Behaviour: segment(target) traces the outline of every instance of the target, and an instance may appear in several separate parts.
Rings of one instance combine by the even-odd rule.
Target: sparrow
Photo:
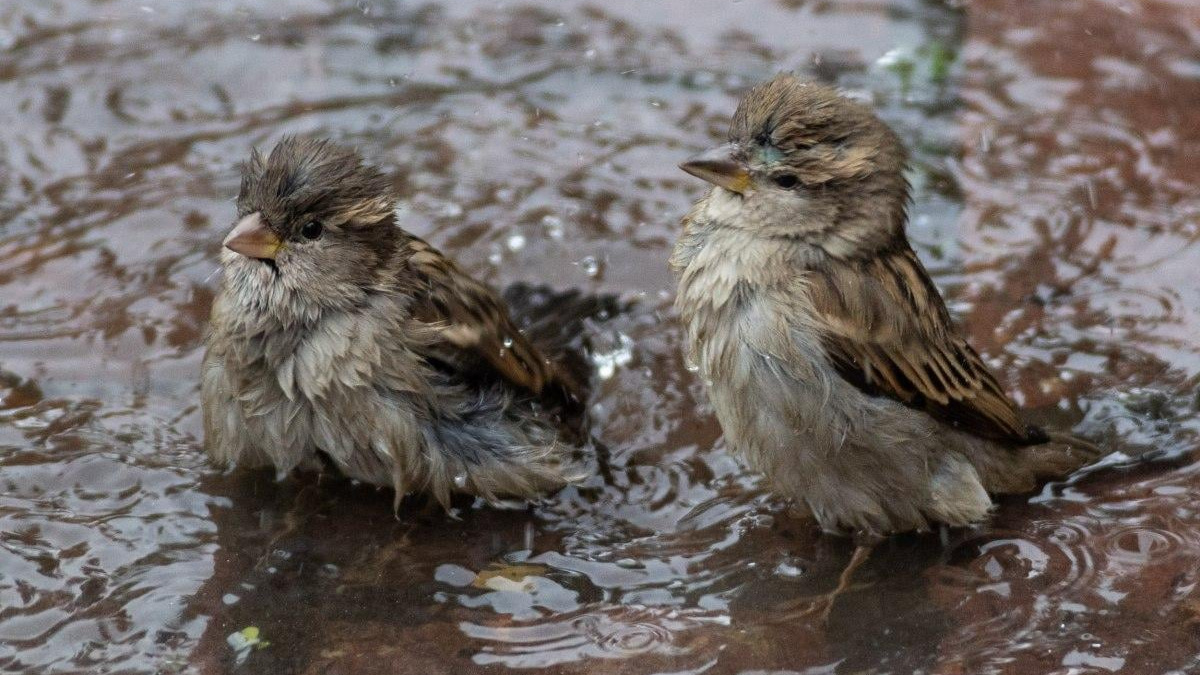
[[[952,321],[943,300],[905,235],[909,187],[903,173],[907,154],[898,136],[865,105],[839,95],[834,89],[785,74],[754,87],[740,103],[730,125],[728,143],[686,160],[680,168],[714,186],[686,215],[670,263],[679,281],[675,307],[685,329],[686,349],[704,381],[728,446],[826,531],[873,536],[981,523],[993,508],[991,495],[1028,492],[1043,480],[1061,478],[1097,457],[1098,449],[1088,441],[1023,423],[1017,407]]]
[[[224,239],[220,259],[224,275],[214,301],[202,369],[202,409],[207,453],[220,465],[271,466],[280,472],[331,465],[349,478],[395,489],[397,509],[405,493],[431,494],[446,507],[452,493],[467,493],[491,500],[503,497],[531,499],[562,486],[573,478],[557,410],[577,406],[583,394],[579,379],[550,359],[518,328],[501,297],[446,256],[398,225],[390,179],[354,152],[326,140],[288,137],[263,158],[256,150],[243,166],[235,225]]]

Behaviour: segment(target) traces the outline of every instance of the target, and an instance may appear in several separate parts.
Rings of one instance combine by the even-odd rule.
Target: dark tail
[[[610,294],[600,295],[588,294],[577,289],[558,291],[547,286],[518,283],[504,289],[503,296],[510,308],[512,316],[524,333],[556,366],[556,390],[550,394],[560,400],[569,418],[581,418],[591,389],[593,368],[588,355],[590,348],[590,333],[595,324],[603,323],[628,310],[632,303]]]
[[[443,410],[431,415],[422,431],[426,441],[423,480],[428,491],[445,507],[449,506],[451,493],[469,492],[492,502],[501,496],[532,499],[555,490],[579,478],[569,455],[569,450],[559,442],[557,432],[535,412],[515,403],[510,392],[499,386],[472,395],[448,389],[446,398],[459,397],[452,410]],[[397,484],[397,504],[401,494],[401,486]]]

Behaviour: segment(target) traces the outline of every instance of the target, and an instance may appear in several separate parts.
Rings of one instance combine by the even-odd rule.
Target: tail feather
[[[1063,478],[1083,467],[1094,462],[1102,456],[1103,450],[1091,442],[1066,432],[1047,431],[1050,442],[1022,448],[1018,451],[1023,463],[1038,481],[1051,480]]]
[[[586,348],[586,325],[589,321],[602,322],[628,310],[630,303],[613,294],[587,294],[577,289],[558,291],[544,285],[532,285],[517,282],[505,289],[503,295],[515,319],[530,340],[538,347],[549,354],[557,355],[581,351]]]
[[[627,311],[632,303],[613,294],[589,294],[577,289],[558,291],[547,286],[516,283],[505,289],[503,295],[513,317],[527,337],[555,365],[555,386],[547,392],[561,404],[566,425],[575,435],[581,435],[586,403],[592,383],[592,365],[588,357],[590,324],[603,322]]]
[[[504,497],[532,499],[562,487],[574,479],[567,448],[557,440],[555,429],[531,410],[513,399],[511,393],[497,387],[473,397],[464,396],[454,411],[431,418],[423,430],[426,443],[424,486],[443,506],[448,506],[451,493],[467,492],[491,501]]]
[[[969,460],[975,467],[984,488],[991,494],[1022,494],[1035,490],[1039,483],[1064,478],[1079,469],[1094,462],[1103,455],[1104,451],[1093,443],[1068,433],[1058,432],[1046,432],[1046,442],[1017,448],[999,447],[991,442],[979,442],[969,449],[967,453]]]

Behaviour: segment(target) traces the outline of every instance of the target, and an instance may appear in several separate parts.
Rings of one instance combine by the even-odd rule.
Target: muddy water
[[[0,531],[0,672],[454,673],[523,671],[653,673],[1155,673],[1200,671],[1200,510],[1195,504],[1200,364],[1200,12],[1182,1],[978,0],[960,7],[933,2],[680,1],[640,2],[207,2],[60,0],[0,6]],[[679,217],[703,189],[673,165],[718,137],[744,86],[783,68],[796,68],[873,100],[914,149],[912,238],[973,339],[1036,417],[1095,436],[1116,452],[1103,466],[1026,498],[1006,500],[987,528],[895,540],[878,549],[824,625],[804,612],[811,600],[832,588],[852,546],[814,533],[727,454],[701,390],[681,361],[665,262]],[[393,518],[388,494],[335,479],[213,472],[201,457],[196,384],[202,332],[214,288],[218,242],[232,219],[238,160],[286,133],[321,133],[355,145],[395,174],[405,222],[498,286],[529,279],[638,298],[637,305],[595,334],[594,440],[586,451],[593,477],[530,509],[461,508],[452,516],[415,505]]]

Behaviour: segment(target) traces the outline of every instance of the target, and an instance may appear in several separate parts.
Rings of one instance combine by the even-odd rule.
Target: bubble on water
[[[585,53],[585,58],[591,60],[595,59],[597,53],[596,49],[588,49]]]
[[[632,361],[634,341],[631,337],[622,333],[618,333],[611,348],[606,350],[594,350],[591,355],[593,363],[596,367],[598,376],[603,380],[607,380],[613,376],[617,368],[624,366]]]
[[[340,573],[340,569],[338,565],[331,563],[327,563],[322,565],[319,569],[320,575],[330,578],[336,578]]]
[[[468,476],[464,473],[459,473],[454,476],[453,480],[456,487],[460,489],[465,489],[467,485],[468,481]]]
[[[506,244],[509,250],[515,252],[522,250],[526,244],[526,239],[524,235],[519,233],[516,233],[509,236],[506,241]]]
[[[513,340],[510,336],[505,336],[502,342],[504,348],[511,348],[513,344]]]
[[[451,218],[457,217],[462,215],[464,211],[463,207],[459,204],[454,202],[446,202],[439,211],[438,215],[442,217]]]
[[[643,565],[633,558],[625,557],[614,562],[620,567],[627,569],[637,569],[643,567]]]
[[[577,264],[581,267],[589,277],[594,278],[599,275],[601,268],[601,262],[594,256],[589,255],[580,260]]]
[[[552,215],[546,215],[542,218],[541,223],[546,235],[552,239],[557,240],[561,240],[564,235],[564,226],[563,222],[559,217]]]
[[[227,593],[222,596],[222,601],[226,606],[235,604],[241,600],[240,596],[231,593]]]
[[[489,263],[495,266],[499,266],[503,260],[503,254],[501,249],[497,244],[492,244],[488,259]]]

